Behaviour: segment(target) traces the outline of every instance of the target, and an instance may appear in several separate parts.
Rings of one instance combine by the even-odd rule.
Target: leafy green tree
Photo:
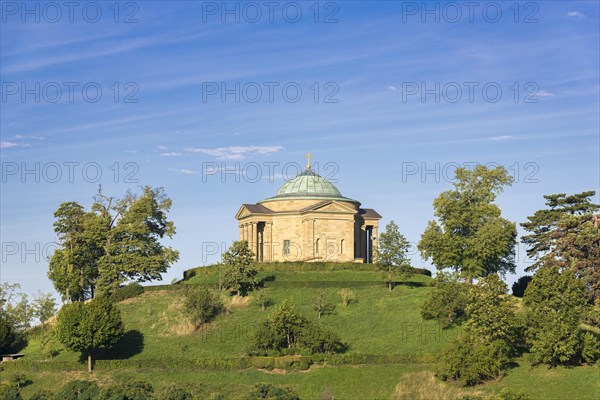
[[[97,385],[94,381],[78,380],[67,382],[56,394],[56,399],[69,400],[96,400],[99,393],[99,389]]]
[[[335,308],[334,304],[328,302],[324,291],[318,291],[316,295],[312,297],[311,302],[312,307],[317,313],[320,320],[321,316],[333,312]]]
[[[93,297],[97,289],[108,295],[127,280],[147,281],[161,279],[161,275],[178,259],[178,252],[162,245],[161,240],[174,235],[175,229],[173,222],[167,220],[167,215],[172,203],[161,188],[154,189],[145,186],[141,197],[128,192],[123,199],[118,200],[105,196],[100,189],[90,211],[86,212],[81,205],[74,202],[63,203],[55,213],[56,220],[54,228],[59,237],[61,247],[54,252],[50,264],[48,276],[52,280],[57,291],[66,299],[72,301],[81,301]]]
[[[48,293],[39,293],[34,299],[32,304],[34,317],[37,318],[40,323],[43,323],[56,314],[57,310],[57,305],[56,301],[52,295]]]
[[[466,319],[466,308],[468,301],[468,295],[469,287],[457,273],[450,273],[440,272],[436,275],[435,282],[435,288],[430,292],[428,297],[421,307],[421,316],[427,320],[436,320],[445,328],[460,324]]]
[[[527,254],[532,259],[537,260],[534,264],[527,268],[528,271],[533,271],[542,265],[542,257],[555,248],[556,241],[561,235],[557,235],[559,221],[565,216],[569,215],[574,216],[580,216],[584,218],[583,222],[591,222],[593,218],[593,213],[600,210],[600,205],[594,204],[591,199],[595,194],[595,191],[588,191],[571,195],[561,194],[544,195],[547,208],[535,212],[532,216],[528,217],[528,221],[520,224],[529,233],[521,238],[522,242],[528,246]]]
[[[497,274],[489,274],[470,287],[466,309],[468,319],[465,324],[465,331],[475,340],[483,344],[491,343],[498,340],[503,341],[508,346],[511,355],[516,355],[517,347],[521,340],[519,336],[519,323],[511,297],[506,295],[507,285],[501,280]]]
[[[52,280],[55,288],[63,298],[69,301],[81,301],[93,297],[98,276],[98,260],[102,253],[101,245],[93,233],[99,230],[105,235],[105,231],[94,213],[85,211],[81,205],[75,202],[66,202],[61,204],[54,214],[56,220],[54,224],[54,231],[58,235],[60,247],[53,253],[49,265],[48,277]]]
[[[285,300],[277,306],[274,311],[269,314],[266,321],[258,329],[256,338],[257,346],[266,350],[273,349],[290,348],[295,347],[302,330],[309,323],[306,318],[297,313],[295,305],[288,300]]]
[[[31,327],[31,322],[33,318],[33,309],[29,303],[27,295],[18,291],[20,289],[20,285],[16,283],[12,284],[4,281],[0,286],[0,309],[3,313],[9,324],[13,327],[13,331],[18,335],[24,332],[27,328]]]
[[[295,305],[288,300],[283,300],[268,316],[266,321],[261,324],[257,330],[255,338],[255,343],[256,347],[264,351],[274,350],[275,351],[281,351],[285,349],[306,349],[313,353],[325,353],[342,352],[346,350],[347,346],[343,343],[335,332],[323,328],[318,325],[311,322],[296,311]]]
[[[79,351],[87,355],[88,361],[88,372],[92,372],[92,357],[94,351],[111,348],[124,335],[124,328],[119,311],[105,297],[101,296],[88,303],[77,302],[65,305],[59,312],[57,316],[56,332],[58,340],[66,347],[74,351]]]
[[[436,373],[444,380],[449,379],[461,382],[466,385],[474,385],[501,376],[507,368],[512,356],[516,355],[521,342],[519,322],[517,318],[510,298],[506,295],[507,287],[505,283],[501,281],[497,274],[491,274],[483,278],[469,288],[468,302],[465,310],[468,316],[464,329],[464,335],[456,339],[445,348],[436,367]]]
[[[478,164],[472,171],[465,168],[457,168],[456,175],[455,189],[444,192],[434,200],[434,213],[439,221],[430,221],[418,244],[423,259],[431,259],[438,270],[451,269],[460,272],[467,281],[493,273],[515,272],[514,256],[517,232],[515,224],[501,217],[501,209],[493,202],[504,186],[511,185],[513,181],[504,167],[490,169]]]
[[[3,400],[22,400],[22,396],[21,395],[20,390],[17,386],[13,384],[7,383],[8,384],[4,384],[0,385],[0,399]]]
[[[536,363],[544,363],[553,366],[572,363],[576,361],[581,349],[581,334],[579,326],[586,302],[586,290],[581,280],[577,278],[572,270],[562,270],[559,265],[547,262],[535,274],[525,293],[524,302],[527,307],[527,338],[531,346],[530,350]]]
[[[521,277],[512,285],[512,292],[513,296],[522,298],[528,285],[532,279],[532,277],[533,276],[525,275]]]
[[[0,353],[7,353],[10,349],[16,338],[14,326],[10,319],[3,310],[0,309]]]
[[[211,290],[203,286],[187,289],[185,303],[185,308],[190,318],[195,325],[197,327],[212,320],[223,311],[224,306],[218,295]]]
[[[386,225],[385,231],[380,234],[378,246],[378,254],[377,265],[384,275],[388,284],[389,290],[392,290],[395,279],[400,276],[407,276],[411,275],[411,268],[410,261],[407,255],[410,245],[407,239],[399,232],[399,227],[392,221]]]
[[[595,364],[600,358],[600,334],[588,331],[583,334],[582,354],[582,358],[587,364],[591,365]]]
[[[247,241],[235,241],[223,255],[223,262],[226,268],[223,279],[223,286],[229,290],[236,291],[238,295],[246,295],[248,291],[254,289],[258,284],[257,276],[258,272],[254,264],[254,255],[249,248]]]

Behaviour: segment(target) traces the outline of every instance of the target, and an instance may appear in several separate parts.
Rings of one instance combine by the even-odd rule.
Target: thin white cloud
[[[576,20],[583,20],[588,18],[586,14],[576,11],[570,11],[565,15],[570,18]]]
[[[192,170],[185,169],[181,169],[169,168],[169,171],[173,171],[180,174],[188,175],[192,175],[197,174],[197,172]]]
[[[160,150],[164,150],[163,151],[168,149],[168,147],[163,145],[159,145],[156,147]]]
[[[1,141],[0,144],[0,149],[12,148],[17,147],[29,147],[30,145],[26,143],[22,143],[5,141]]]
[[[550,97],[555,96],[554,94],[543,90],[536,93],[535,96],[540,97]]]
[[[25,136],[20,134],[16,134],[18,135],[15,135],[15,139],[25,139]]]
[[[387,89],[391,91],[395,91],[398,89],[394,86],[390,85]]]
[[[207,148],[198,148],[188,147],[183,149],[188,152],[206,154],[215,157],[216,159],[229,160],[240,160],[252,155],[262,155],[276,153],[284,148],[281,146],[227,146],[229,147]]]
[[[181,156],[182,154],[183,153],[175,152],[164,152],[159,155],[167,157],[172,157]]]
[[[516,138],[515,137],[511,135],[497,135],[499,136],[494,136],[488,137],[489,140],[496,141],[504,141],[512,139]]]

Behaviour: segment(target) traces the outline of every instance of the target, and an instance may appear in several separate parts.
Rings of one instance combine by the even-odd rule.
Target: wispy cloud
[[[554,94],[544,90],[543,90],[536,93],[535,96],[540,97],[551,97],[555,96]]]
[[[589,18],[585,14],[578,11],[570,11],[566,14],[568,18],[576,20],[583,20]]]
[[[163,151],[168,149],[168,147],[163,145],[159,145],[157,146],[158,150],[162,150]]]
[[[395,91],[398,89],[394,86],[391,85],[386,88],[391,91]]]
[[[284,148],[281,146],[227,146],[229,147],[206,148],[200,148],[188,147],[184,148],[185,151],[193,153],[200,153],[209,155],[215,157],[216,159],[229,160],[240,160],[252,155],[262,155],[276,153]]]
[[[2,149],[18,147],[29,147],[30,145],[26,143],[18,142],[0,141],[0,148]]]
[[[489,140],[496,141],[503,141],[510,140],[515,138],[515,136],[509,135],[497,135],[499,136],[494,136],[488,137]]]
[[[166,157],[174,157],[181,156],[184,154],[177,152],[164,152],[159,155]]]
[[[190,170],[186,169],[181,169],[169,168],[169,171],[172,171],[181,174],[188,175],[192,175],[197,174],[197,171]]]

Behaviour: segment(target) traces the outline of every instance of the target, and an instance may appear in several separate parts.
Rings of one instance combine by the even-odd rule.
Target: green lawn
[[[148,380],[157,388],[172,383],[188,386],[200,399],[218,391],[230,398],[260,382],[290,386],[299,393],[302,399],[319,399],[330,393],[337,399],[390,399],[401,376],[431,370],[433,364],[422,363],[428,357],[432,362],[445,344],[459,333],[459,329],[443,330],[435,323],[421,319],[419,310],[430,289],[431,277],[415,275],[389,291],[377,272],[352,270],[319,272],[301,271],[261,272],[260,278],[266,280],[264,289],[276,304],[287,298],[297,305],[299,311],[311,319],[336,330],[349,347],[348,354],[414,356],[411,363],[338,365],[313,365],[308,371],[294,372],[275,371],[269,372],[252,368],[202,368],[192,365],[200,359],[239,359],[246,356],[251,346],[255,330],[272,308],[262,311],[253,300],[256,294],[228,306],[230,311],[199,330],[194,330],[185,317],[183,306],[184,290],[150,290],[138,297],[119,303],[127,333],[125,339],[111,352],[100,357],[104,359],[123,359],[123,361],[99,362],[93,377],[103,384],[122,377],[133,376]],[[466,390],[475,394],[495,394],[505,387],[523,389],[535,399],[585,399],[600,398],[600,380],[598,368],[586,367],[547,369],[543,367],[530,368],[523,358],[517,367],[509,371],[504,379]],[[21,352],[26,354],[26,362],[11,365],[1,374],[4,381],[19,371],[32,378],[33,384],[24,389],[25,398],[39,388],[52,387],[71,379],[86,377],[84,364],[76,364],[81,355],[59,348],[59,354],[45,362],[39,335],[31,335],[27,345]],[[335,312],[318,320],[310,305],[310,299],[320,290],[324,290],[329,301],[336,304]],[[218,285],[218,271],[196,276],[170,289],[185,289],[185,285]],[[344,308],[340,303],[339,290],[345,287],[352,288],[357,301]],[[230,303],[232,298],[223,296]]]

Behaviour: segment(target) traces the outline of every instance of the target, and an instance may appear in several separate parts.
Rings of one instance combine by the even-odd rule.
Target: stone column
[[[256,241],[256,237],[255,222],[251,222],[250,225],[250,243],[249,241],[250,250],[254,253],[255,257],[257,256],[257,252],[255,246]]]
[[[373,259],[373,263],[377,263],[378,257],[378,225],[374,225],[373,228],[373,238],[372,245]]]

